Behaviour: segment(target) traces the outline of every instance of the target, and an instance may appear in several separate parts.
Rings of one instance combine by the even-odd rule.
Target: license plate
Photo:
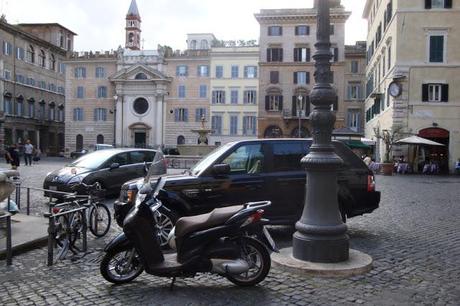
[[[49,186],[49,190],[57,191],[57,186]]]
[[[277,250],[275,243],[273,239],[268,231],[264,225],[263,230],[263,232],[265,236],[265,237],[270,245],[272,250],[278,251]]]

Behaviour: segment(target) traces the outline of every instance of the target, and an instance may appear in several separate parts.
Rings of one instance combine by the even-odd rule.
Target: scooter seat
[[[210,213],[187,217],[182,217],[176,222],[175,231],[176,237],[182,237],[189,233],[205,229],[221,224],[225,223],[228,219],[239,211],[245,207],[242,205],[213,209]]]

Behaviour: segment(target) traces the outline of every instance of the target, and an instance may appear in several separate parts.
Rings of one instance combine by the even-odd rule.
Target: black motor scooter
[[[232,282],[241,286],[252,286],[257,284],[265,278],[269,271],[271,264],[269,249],[277,251],[274,241],[264,226],[263,208],[272,204],[268,201],[245,203],[247,204],[214,209],[211,213],[188,217],[183,217],[178,220],[174,229],[169,236],[169,245],[177,251],[169,254],[163,254],[158,238],[154,215],[159,214],[158,209],[163,205],[158,198],[165,181],[160,177],[154,186],[149,182],[145,182],[137,195],[136,203],[124,221],[123,232],[112,240],[105,248],[106,253],[100,265],[100,271],[104,278],[110,282],[118,284],[127,283],[133,280],[145,270],[148,274],[173,278],[173,284],[176,277],[192,277],[199,272],[207,272],[214,273],[224,276]]]

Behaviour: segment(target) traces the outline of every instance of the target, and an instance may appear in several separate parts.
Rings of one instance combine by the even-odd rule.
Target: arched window
[[[134,33],[129,33],[128,36],[128,42],[131,43],[133,42],[134,38]]]
[[[5,93],[4,96],[4,111],[6,115],[13,115],[13,110],[12,95],[9,93]]]
[[[197,42],[196,40],[192,40],[190,44],[190,49],[195,50],[193,49],[197,49]]]
[[[81,151],[83,148],[83,136],[79,134],[76,137],[76,151]]]
[[[267,128],[264,133],[264,138],[281,138],[283,135],[283,133],[280,127],[275,125],[272,125]]]
[[[39,64],[41,67],[45,67],[46,58],[44,50],[40,50],[39,55]]]
[[[30,63],[34,63],[35,61],[35,51],[32,45],[29,45],[29,46],[27,50],[27,57],[26,57],[28,62]]]
[[[55,71],[56,69],[56,62],[55,57],[52,53],[50,56],[50,70],[51,70]]]
[[[24,99],[22,95],[16,98],[16,115],[22,117],[20,116],[24,116]]]
[[[208,41],[203,39],[202,41],[201,39],[200,45],[200,49],[201,49],[205,50],[209,48],[208,43]]]
[[[56,120],[56,110],[55,106],[56,106],[55,102],[50,102],[49,105],[49,114],[48,118],[51,122],[52,121]]]
[[[138,73],[137,75],[136,73],[135,79],[140,80],[146,80],[147,78],[147,76],[143,73]]]
[[[104,144],[104,136],[100,134],[98,135],[97,136],[97,141],[96,139],[97,144]]]
[[[178,145],[182,145],[185,144],[185,137],[181,135],[180,134],[177,138],[177,143]]]

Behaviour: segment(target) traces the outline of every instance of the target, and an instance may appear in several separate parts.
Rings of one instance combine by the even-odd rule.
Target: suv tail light
[[[367,190],[368,192],[372,192],[375,191],[375,180],[373,175],[368,175],[367,186]]]

